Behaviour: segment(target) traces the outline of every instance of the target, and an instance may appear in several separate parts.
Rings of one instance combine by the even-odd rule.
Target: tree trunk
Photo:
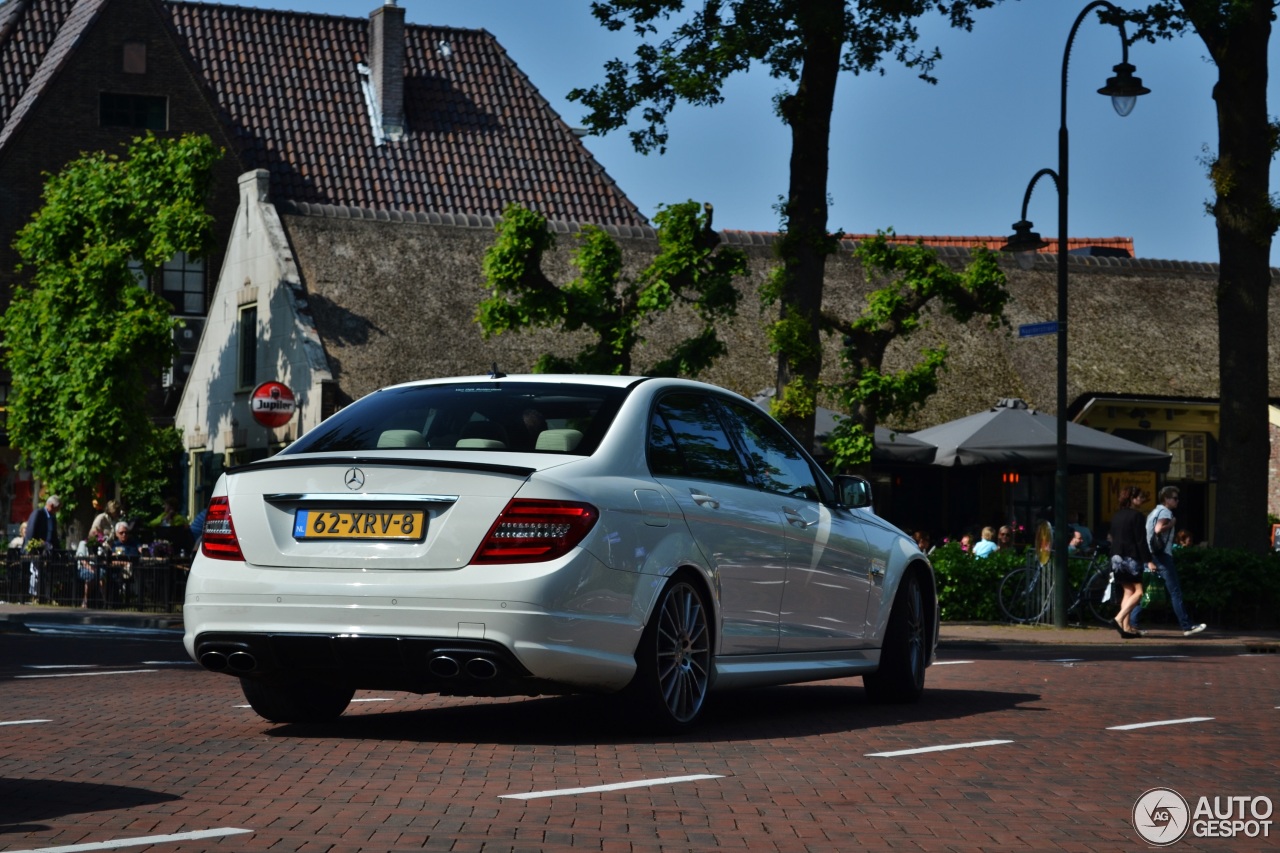
[[[1216,62],[1220,74],[1214,92],[1219,124],[1219,156],[1211,171],[1217,195],[1214,203],[1220,255],[1220,275],[1217,294],[1221,407],[1214,545],[1263,552],[1266,548],[1267,485],[1270,450],[1268,406],[1270,247],[1276,221],[1269,190],[1272,138],[1267,109],[1267,49],[1270,33],[1271,0],[1253,0],[1249,10],[1219,19],[1215,34],[1192,17]]]
[[[798,7],[797,19],[806,39],[800,79],[795,94],[783,100],[779,108],[791,131],[792,145],[789,168],[789,186],[785,225],[787,233],[782,243],[783,283],[779,293],[783,316],[800,319],[804,329],[803,353],[780,353],[778,367],[778,395],[781,400],[787,386],[797,384],[815,391],[822,365],[820,322],[826,256],[829,250],[827,193],[830,127],[843,38],[843,0],[807,0]],[[805,447],[813,447],[814,413],[811,409],[806,416],[784,415],[783,423]]]

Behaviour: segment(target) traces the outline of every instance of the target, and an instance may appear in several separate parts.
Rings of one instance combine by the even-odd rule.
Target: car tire
[[[712,639],[709,614],[704,595],[698,585],[678,577],[668,582],[643,632],[636,654],[637,672],[624,696],[642,726],[667,731],[679,731],[691,727],[703,712],[711,680]]]
[[[917,702],[923,694],[929,639],[923,592],[919,578],[914,572],[909,572],[902,580],[893,604],[877,671],[863,676],[864,686],[869,699],[877,704]]]
[[[330,686],[308,681],[263,679],[242,677],[240,681],[243,694],[253,710],[266,720],[276,723],[317,723],[330,721],[339,717],[349,704],[354,694],[354,689]]]

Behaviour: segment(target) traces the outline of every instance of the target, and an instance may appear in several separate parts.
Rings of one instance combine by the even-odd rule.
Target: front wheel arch
[[[923,694],[925,671],[931,660],[937,621],[935,609],[936,596],[928,573],[915,565],[906,570],[895,593],[881,647],[879,667],[876,671],[863,676],[864,687],[871,701],[878,703],[910,703],[918,701]]]

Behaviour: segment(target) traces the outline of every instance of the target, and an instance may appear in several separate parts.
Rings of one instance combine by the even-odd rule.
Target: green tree
[[[38,477],[64,496],[81,494],[101,479],[115,480],[138,495],[152,490],[181,445],[174,428],[155,425],[145,404],[149,387],[174,357],[172,331],[176,324],[167,302],[138,284],[135,263],[148,277],[180,250],[197,257],[208,253],[214,219],[205,209],[214,163],[222,154],[206,136],[159,139],[151,135],[132,141],[125,156],[100,152],[83,155],[46,180],[41,208],[14,241],[23,268],[31,271],[29,283],[16,288],[0,323],[6,365],[12,376],[8,423],[12,445],[21,450]]]
[[[1213,91],[1218,117],[1217,152],[1206,159],[1215,197],[1206,205],[1216,222],[1220,260],[1219,283],[1216,296],[1219,325],[1220,426],[1219,481],[1225,485],[1217,490],[1215,545],[1261,552],[1266,549],[1267,476],[1270,447],[1267,411],[1268,404],[1270,249],[1280,218],[1270,187],[1270,170],[1280,136],[1280,127],[1269,118],[1267,107],[1268,47],[1276,3],[1272,0],[1160,0],[1125,17],[1139,26],[1135,38],[1169,38],[1193,31],[1202,39],[1219,74]]]
[[[830,124],[837,80],[842,71],[857,74],[882,71],[886,59],[896,60],[929,81],[940,52],[917,49],[916,19],[933,9],[947,17],[953,26],[970,29],[972,11],[994,6],[995,0],[703,0],[673,25],[665,36],[659,31],[686,10],[685,0],[613,0],[591,3],[594,16],[613,32],[631,25],[642,40],[631,63],[615,59],[606,64],[604,82],[589,89],[575,89],[568,97],[582,102],[590,111],[584,120],[592,133],[602,134],[626,125],[633,111],[641,110],[641,127],[630,134],[637,151],[664,150],[667,140],[665,119],[679,101],[708,107],[722,102],[726,79],[759,63],[789,89],[775,98],[775,110],[791,132],[789,187],[781,207],[783,236],[777,245],[780,265],[762,294],[767,305],[777,305],[781,316],[769,329],[770,345],[778,360],[776,415],[807,446],[811,445],[822,352],[819,323],[826,257],[835,251],[839,235],[828,234],[828,186]]]
[[[882,366],[890,344],[906,340],[928,325],[923,311],[932,304],[961,324],[981,317],[993,328],[1006,323],[1002,313],[1010,297],[1004,274],[991,251],[975,248],[972,261],[962,270],[956,271],[939,260],[936,252],[920,243],[909,245],[891,243],[885,232],[859,243],[854,252],[873,283],[886,282],[867,296],[862,312],[852,321],[824,313],[822,330],[842,335],[841,357],[845,380],[826,389],[839,401],[840,410],[850,416],[840,421],[827,444],[833,466],[842,471],[869,463],[875,426],[885,418],[910,415],[938,390],[938,374],[946,367],[946,345],[924,348],[917,363],[895,373],[886,373]]]
[[[514,204],[507,208],[497,228],[499,237],[486,253],[483,267],[490,296],[480,302],[477,318],[485,337],[528,327],[558,328],[569,333],[589,329],[594,338],[571,359],[548,353],[540,358],[534,371],[631,374],[635,350],[646,341],[640,329],[649,319],[680,304],[691,308],[702,322],[701,331],[678,344],[669,356],[647,371],[650,375],[694,376],[726,351],[715,326],[735,314],[739,296],[732,279],[747,273],[747,258],[741,250],[719,246],[720,238],[711,228],[711,209],[691,201],[662,208],[655,216],[659,248],[657,256],[634,280],[624,277],[621,248],[604,230],[590,225],[583,228],[571,259],[582,275],[561,287],[546,277],[541,268],[542,255],[555,246],[555,236],[546,227],[545,217]]]

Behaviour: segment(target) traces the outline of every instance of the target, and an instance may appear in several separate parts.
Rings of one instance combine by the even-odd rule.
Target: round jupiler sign
[[[277,381],[269,381],[261,384],[254,389],[249,398],[251,414],[258,423],[269,428],[277,428],[286,424],[293,416],[297,408],[295,396],[289,387]]]

